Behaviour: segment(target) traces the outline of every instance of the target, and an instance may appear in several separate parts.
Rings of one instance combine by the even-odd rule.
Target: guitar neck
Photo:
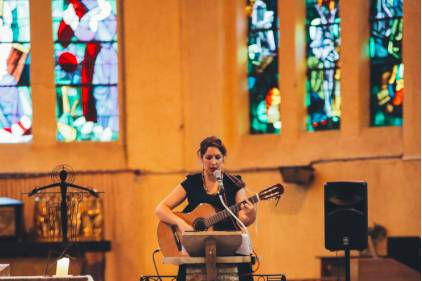
[[[223,210],[218,212],[212,216],[204,220],[207,228],[231,216],[229,212],[225,209]],[[229,207],[229,208],[232,212],[236,214],[241,208],[241,204],[246,201],[242,201],[242,202],[236,204]],[[247,199],[252,203],[256,203],[259,201],[259,197],[258,194],[256,194]]]

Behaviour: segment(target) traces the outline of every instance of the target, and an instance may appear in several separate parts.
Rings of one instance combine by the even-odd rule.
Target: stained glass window
[[[29,67],[30,63],[30,34],[29,11],[29,0],[0,0],[0,143],[23,143],[32,141],[32,104]]]
[[[371,126],[401,126],[403,121],[402,114],[404,83],[403,75],[404,71],[404,66],[402,62],[402,10],[403,0],[372,0],[370,14],[370,41],[369,45],[370,55],[371,83],[370,116]]]
[[[117,51],[117,33],[116,0],[52,0],[53,26],[55,65],[56,99],[57,139],[64,142],[79,141],[113,141],[118,139],[119,131],[118,92],[117,84],[118,78]]]
[[[307,111],[307,131],[314,131],[338,129],[340,126],[341,106],[340,91],[340,69],[338,65],[340,57],[340,31],[339,0],[306,0],[307,59],[306,103]]]
[[[280,100],[278,70],[278,36],[279,24],[277,10],[277,0],[247,0],[248,30],[248,87],[250,106],[250,132],[253,134],[264,134],[268,133],[279,134],[281,130],[280,109]]]

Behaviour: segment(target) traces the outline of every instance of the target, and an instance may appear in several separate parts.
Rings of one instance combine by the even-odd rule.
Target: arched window
[[[113,141],[118,139],[119,131],[118,90],[117,83],[118,79],[117,30],[116,0],[52,0],[53,26],[55,65],[56,102],[57,140],[66,142],[75,141]]]
[[[370,57],[371,82],[370,117],[370,126],[401,126],[403,122],[402,115],[404,84],[403,73],[404,75],[404,66],[402,60],[402,39],[403,35],[402,30],[402,12],[403,0],[372,0],[370,12],[370,41],[369,45]]]
[[[8,0],[6,1],[0,1],[0,143],[23,143],[32,141],[32,104],[29,67],[30,63],[30,33],[29,10],[29,0]]]
[[[340,119],[341,113],[340,106],[341,102],[340,93],[340,69],[338,65],[340,57],[340,31],[339,0],[306,0],[307,61],[306,103],[307,111],[307,131],[331,130],[340,128]]]
[[[248,26],[248,87],[250,106],[249,110],[250,114],[250,132],[253,134],[279,134],[281,130],[280,109],[280,104],[278,60],[278,49],[279,25],[277,9],[277,0],[247,0]]]

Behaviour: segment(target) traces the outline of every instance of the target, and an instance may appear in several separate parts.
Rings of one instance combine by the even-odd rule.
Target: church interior
[[[9,276],[54,276],[61,241],[75,235],[75,244],[96,240],[93,252],[77,246],[70,259],[70,271],[72,275],[89,274],[97,281],[137,280],[148,275],[176,275],[178,266],[163,263],[157,239],[158,217],[153,213],[158,203],[189,174],[202,171],[197,152],[200,141],[207,136],[219,136],[228,150],[223,171],[242,176],[250,196],[279,182],[285,189],[280,198],[257,203],[256,222],[248,227],[254,250],[260,261],[255,274],[283,274],[289,280],[324,280],[322,261],[342,258],[343,251],[330,251],[325,246],[324,185],[329,182],[365,182],[367,187],[367,225],[371,249],[351,251],[352,259],[363,256],[389,257],[392,240],[415,241],[410,247],[398,246],[401,255],[413,254],[410,262],[419,263],[418,273],[420,278],[421,192],[421,82],[421,1],[415,0],[161,0],[0,0],[0,80],[0,105],[2,129],[0,136],[0,197],[20,201],[22,223],[15,226],[16,233],[0,235],[0,264],[9,264]],[[74,225],[69,209],[68,237],[60,225],[60,196],[67,179],[67,208],[77,208],[85,217]],[[7,42],[8,31],[17,29],[7,19],[18,19],[21,12],[28,37],[21,40],[14,34]],[[98,198],[78,199],[77,188],[72,185],[94,189]],[[56,242],[58,249],[41,250],[40,242]],[[388,33],[380,36],[381,24],[391,22]],[[49,221],[48,208],[54,206],[56,222]],[[19,109],[10,113],[11,98]],[[9,118],[9,114],[19,114],[15,124]],[[33,190],[53,184],[56,186],[38,192]],[[9,93],[11,87],[18,90],[16,98]],[[15,78],[15,84],[7,84],[7,77]],[[383,51],[387,54],[384,63],[379,59]],[[391,13],[391,20],[380,21]],[[67,178],[59,178],[65,170]]]

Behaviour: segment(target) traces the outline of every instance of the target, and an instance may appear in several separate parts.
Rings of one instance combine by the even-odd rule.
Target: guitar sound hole
[[[193,223],[193,227],[195,231],[205,231],[207,228],[205,224],[205,219],[203,218],[197,218]]]

